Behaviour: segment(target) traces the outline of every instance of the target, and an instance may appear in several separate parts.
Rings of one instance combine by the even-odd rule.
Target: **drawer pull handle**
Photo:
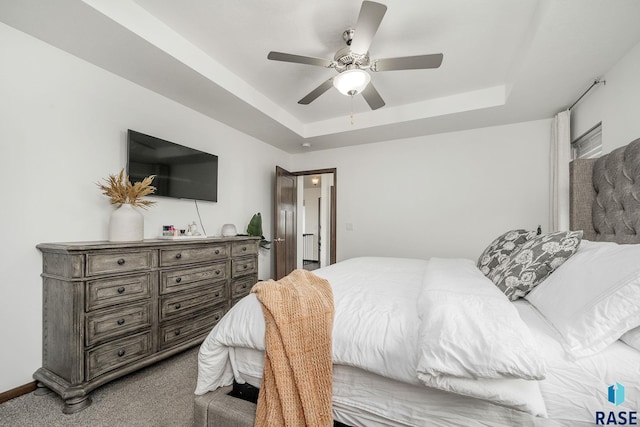
[[[176,283],[180,283],[181,281],[181,277],[179,277],[175,279]]]
[[[219,292],[215,292],[214,297],[219,297],[220,295],[220,293]]]
[[[117,290],[118,294],[123,294],[125,291],[125,287],[119,287]]]
[[[181,304],[179,302],[178,304],[174,304],[176,305],[174,306],[176,310],[181,308]]]
[[[123,325],[125,323],[125,319],[121,319],[123,318],[119,319],[118,318],[117,323],[119,325]]]
[[[218,321],[220,318],[219,314],[218,316],[217,314],[214,318],[214,320]]]
[[[246,251],[247,249],[247,247],[243,247],[242,250],[242,251]]]
[[[175,255],[176,260],[177,259],[181,259],[182,256],[181,253],[179,253]]]
[[[117,264],[121,266],[125,264],[126,260],[125,262],[125,259],[121,258],[117,260]]]
[[[215,253],[217,256],[220,252],[220,250],[216,249],[215,252]]]
[[[215,273],[217,275],[218,275],[222,272],[220,270],[216,270]]]
[[[248,267],[249,266],[245,264],[243,267],[244,270],[245,268],[245,271]]]
[[[121,349],[117,351],[119,352],[117,353],[119,357],[121,357],[125,355],[125,349]]]
[[[246,289],[247,288],[247,284],[243,284],[242,287],[242,289]]]
[[[181,330],[180,329],[176,329],[174,333],[177,337],[179,335],[181,334]]]

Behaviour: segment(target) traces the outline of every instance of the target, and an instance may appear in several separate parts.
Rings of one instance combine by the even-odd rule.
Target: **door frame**
[[[332,174],[333,176],[333,187],[331,193],[331,205],[329,225],[330,225],[330,242],[329,246],[330,250],[330,264],[336,263],[337,223],[337,209],[336,205],[337,195],[337,168],[328,168],[324,169],[320,169],[291,172],[290,173],[297,176]]]
[[[276,166],[275,182],[274,189],[274,219],[273,224],[274,236],[273,240],[274,248],[274,270],[272,275],[278,280],[291,272],[296,266],[292,269],[285,264],[286,253],[293,250],[295,254],[295,260],[297,265],[297,245],[303,243],[298,241],[298,232],[294,229],[295,237],[293,241],[288,242],[286,238],[280,235],[278,226],[281,213],[281,207],[280,202],[281,197],[278,180],[279,175],[293,176],[297,178],[310,175],[332,174],[333,178],[333,183],[330,196],[331,203],[329,223],[330,229],[330,241],[328,246],[330,251],[329,264],[336,264],[337,218],[337,168],[318,169],[302,171],[290,172],[281,167]],[[297,209],[297,189],[294,193],[293,227],[296,227],[298,214]]]

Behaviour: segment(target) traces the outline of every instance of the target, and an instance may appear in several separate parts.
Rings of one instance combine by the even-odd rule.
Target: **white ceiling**
[[[332,69],[266,60],[269,50],[330,59],[343,46],[342,31],[355,25],[361,0],[326,0],[314,2],[295,0],[253,0],[231,1],[209,0],[0,0],[0,21],[14,27],[275,146],[292,153],[545,118],[570,105],[598,77],[604,74],[631,48],[640,41],[640,0],[378,0],[389,7],[370,49],[372,59],[443,52],[445,58],[440,69],[372,72],[372,80],[387,106],[372,112],[360,95],[352,100],[331,89],[306,107],[296,102],[335,73]],[[354,124],[348,118],[353,110]]]

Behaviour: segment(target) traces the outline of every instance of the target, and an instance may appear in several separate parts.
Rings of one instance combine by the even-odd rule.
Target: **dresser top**
[[[171,239],[146,239],[141,241],[127,242],[94,241],[42,243],[36,246],[39,250],[48,252],[55,251],[64,251],[62,252],[110,249],[135,248],[186,245],[209,244],[233,242],[252,240],[259,241],[261,237],[249,236],[217,237],[182,237]]]

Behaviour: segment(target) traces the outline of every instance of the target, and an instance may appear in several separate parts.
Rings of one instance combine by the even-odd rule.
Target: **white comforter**
[[[465,395],[484,399],[542,416],[546,416],[546,410],[536,380],[544,379],[546,367],[535,340],[515,307],[496,286],[477,269],[473,261],[461,259],[444,259],[434,258],[429,261],[417,307],[420,320],[418,346],[420,357],[417,367],[417,376],[428,386]]]
[[[411,384],[424,385],[488,400],[540,416],[547,415],[535,378],[544,377],[544,366],[537,362],[535,344],[511,303],[486,288],[488,278],[476,275],[477,271],[470,260],[424,260],[389,258],[356,258],[314,271],[317,275],[328,280],[332,286],[335,306],[333,338],[333,359],[335,364],[353,366],[392,379]],[[234,346],[264,350],[264,321],[260,305],[254,295],[249,295],[235,305],[210,333],[200,349],[197,395],[232,383],[234,377],[242,383],[242,379],[234,369]],[[513,349],[508,344],[515,334],[519,344]],[[482,303],[485,298],[492,299],[490,305]],[[443,311],[439,300],[449,307]],[[446,314],[451,310],[456,311],[454,317]],[[463,346],[451,346],[452,343],[463,343]],[[470,290],[477,285],[476,293]]]

